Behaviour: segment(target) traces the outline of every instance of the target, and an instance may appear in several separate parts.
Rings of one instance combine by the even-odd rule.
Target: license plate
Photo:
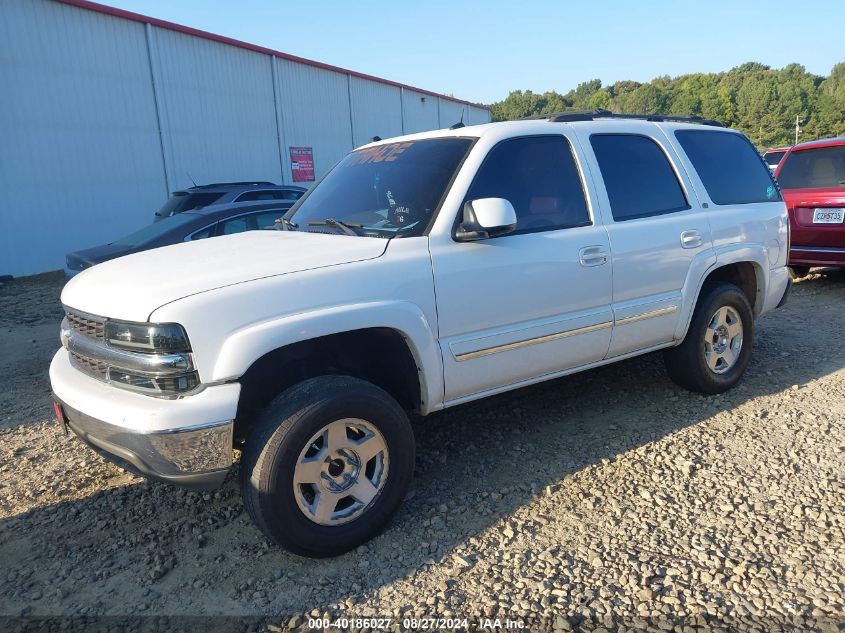
[[[845,209],[841,208],[815,208],[813,214],[813,224],[842,224],[845,219]]]

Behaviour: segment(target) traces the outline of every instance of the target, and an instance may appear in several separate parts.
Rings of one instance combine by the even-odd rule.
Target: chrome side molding
[[[456,361],[464,361],[501,352],[577,335],[605,329],[612,327],[613,321],[608,321],[597,324],[586,326],[548,335],[532,338],[521,341],[490,347],[475,351],[462,353],[455,355]]]
[[[670,314],[671,314],[677,311],[677,306],[672,305],[666,307],[627,317],[615,321],[615,325],[623,325]]]
[[[455,354],[455,359],[460,362],[502,352],[573,336],[601,330],[617,325],[624,325],[674,313],[678,308],[673,305],[624,318],[613,321],[608,321],[552,334],[531,338],[520,341],[489,347],[474,351]]]

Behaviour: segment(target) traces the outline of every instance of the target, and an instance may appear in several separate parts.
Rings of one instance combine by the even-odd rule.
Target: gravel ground
[[[58,344],[60,275],[53,274],[6,282],[0,292],[0,616],[205,615],[271,616],[273,631],[291,624],[306,628],[308,614],[470,617],[470,626],[484,615],[512,618],[546,629],[672,627],[668,617],[682,618],[687,629],[717,619],[736,629],[770,630],[780,623],[799,629],[843,630],[845,623],[845,354],[842,335],[845,275],[814,275],[796,285],[788,305],[758,321],[753,361],[742,384],[723,396],[704,397],[683,391],[667,379],[659,355],[650,355],[450,410],[415,423],[419,461],[411,495],[386,533],[352,553],[332,560],[299,559],[272,546],[251,524],[241,505],[233,472],[220,491],[204,495],[142,480],[102,460],[75,438],[62,435],[50,416],[47,365]]]

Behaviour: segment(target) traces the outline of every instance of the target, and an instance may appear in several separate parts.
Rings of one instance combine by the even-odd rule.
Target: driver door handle
[[[579,249],[579,259],[581,266],[590,267],[602,265],[606,263],[608,259],[608,254],[603,246],[589,246]]]

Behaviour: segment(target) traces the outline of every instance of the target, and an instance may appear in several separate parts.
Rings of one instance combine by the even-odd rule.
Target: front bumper
[[[121,390],[89,377],[71,366],[67,351],[63,349],[56,353],[50,367],[50,377],[55,400],[60,404],[68,428],[106,458],[132,471],[153,479],[194,488],[207,489],[220,486],[232,463],[232,430],[240,389],[236,383],[208,387],[199,393],[179,399],[167,400]]]

